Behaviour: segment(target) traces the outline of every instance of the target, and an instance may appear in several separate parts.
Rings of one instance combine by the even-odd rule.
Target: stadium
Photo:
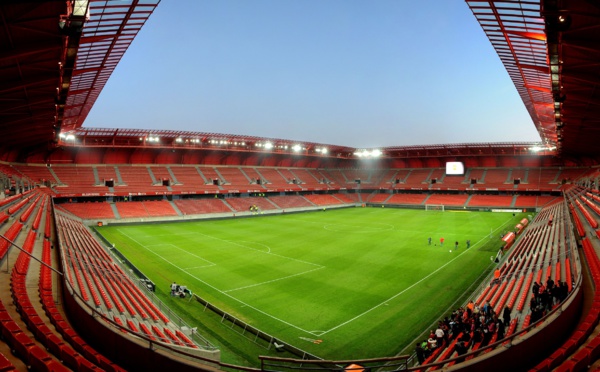
[[[600,271],[599,106],[600,6],[589,0],[465,1],[509,75],[539,137],[539,141],[360,147],[248,135],[164,129],[98,128],[86,126],[86,118],[130,45],[158,7],[161,0],[9,0],[1,2],[0,175],[3,185],[0,201],[0,371],[398,371],[508,371],[599,371]]]

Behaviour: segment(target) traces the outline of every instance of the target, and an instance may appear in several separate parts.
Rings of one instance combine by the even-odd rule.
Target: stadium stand
[[[433,169],[412,169],[408,175],[404,182],[406,187],[415,188],[421,189],[421,188],[425,189],[428,187],[427,182],[431,173],[433,173]]]
[[[427,200],[427,204],[443,205],[454,206],[464,206],[468,199],[468,195],[460,195],[438,194],[432,194]]]
[[[153,175],[153,184],[162,184],[164,181],[170,185],[175,183],[175,181],[169,170],[168,166],[152,166],[148,168],[152,178]]]
[[[114,166],[96,166],[92,168],[95,169],[97,174],[98,174],[98,178],[101,184],[104,185],[108,182],[112,182],[116,186],[121,182],[117,176],[116,169],[118,169]]]
[[[116,202],[115,205],[121,218],[134,218],[145,217],[168,216],[176,216],[177,213],[168,201],[144,201],[142,202],[131,201],[127,202]]]
[[[314,194],[310,195],[305,195],[304,197],[312,203],[319,206],[334,205],[343,204],[345,203],[340,200],[333,195],[325,194]]]
[[[383,203],[390,199],[392,196],[392,194],[384,193],[373,193],[375,194],[371,194],[367,200],[367,202],[372,203]]]
[[[281,174],[278,169],[272,168],[261,168],[256,170],[262,177],[262,179],[266,181],[265,185],[267,188],[278,187],[295,190],[299,190],[301,188],[297,185],[292,183],[290,179],[286,179],[284,175]]]
[[[178,209],[185,215],[203,214],[222,213],[229,213],[233,211],[224,203],[222,199],[209,198],[207,199],[184,199],[175,200],[174,202]]]
[[[466,182],[470,184],[474,182],[476,183],[474,184],[481,184],[485,183],[485,173],[486,175],[485,169],[477,168],[472,168],[474,169],[470,169]]]
[[[260,197],[250,197],[246,198],[227,198],[226,201],[235,211],[239,212],[243,212],[250,211],[252,206],[256,206],[261,211],[276,209],[278,207],[271,202],[270,202],[268,198]]]
[[[468,202],[468,207],[480,207],[484,206],[489,207],[511,207],[513,200],[513,196],[501,195],[473,195]]]
[[[449,188],[457,188],[461,187],[464,188],[468,186],[469,182],[467,181],[465,176],[453,175],[449,175],[451,176],[444,176],[442,181],[442,185]]]
[[[305,208],[310,207],[315,205],[311,203],[302,196],[296,196],[292,195],[290,196],[270,196],[269,199],[274,203],[281,209],[300,208]]]
[[[240,168],[236,167],[219,167],[215,169],[217,169],[225,184],[238,185],[247,185],[251,183],[251,182],[241,170]]]
[[[485,177],[483,183],[486,187],[506,187],[506,184],[510,183],[509,178],[510,170],[504,169],[485,169]]]
[[[158,184],[152,179],[149,167],[141,166],[119,166],[117,169],[119,173],[122,183],[120,182],[115,186],[122,191],[131,191],[152,193],[159,190],[164,190],[163,184]]]
[[[359,202],[358,194],[352,193],[353,194],[343,193],[336,193],[332,195],[344,203],[350,204]]]
[[[219,184],[224,182],[224,181],[220,176],[215,167],[197,167],[198,171],[201,176],[205,181],[207,184],[211,184],[215,182],[218,182]]]
[[[396,176],[399,170],[393,169],[384,170],[377,175],[375,175],[376,180],[373,183],[373,187],[382,188],[390,188],[394,186],[396,182]]]
[[[173,208],[169,202],[165,200],[166,201],[144,201],[143,203],[146,210],[149,216],[176,216],[177,212]]]
[[[323,174],[323,177],[332,183],[337,185],[341,187],[345,187],[353,181],[348,180],[344,174],[341,169],[324,169],[326,170],[321,170],[320,173]]]
[[[74,192],[81,193],[93,193],[101,191],[107,191],[107,189],[104,185],[100,185],[95,179],[92,167],[82,167],[56,166],[52,168],[56,178],[60,181],[53,189],[59,193],[70,193]]]
[[[110,204],[106,202],[85,202],[83,203],[68,203],[60,204],[59,208],[60,208],[81,218],[86,219],[111,219],[116,218]]]
[[[600,23],[596,5],[589,1],[517,1],[505,2],[466,1],[515,83],[542,141],[533,143],[498,143],[386,147],[375,168],[356,160],[354,148],[330,145],[328,152],[316,152],[325,146],[307,143],[302,156],[279,150],[293,141],[280,140],[276,151],[257,150],[254,145],[266,139],[231,134],[225,137],[247,141],[243,147],[212,145],[214,134],[168,130],[141,130],[86,128],[82,126],[95,101],[124,52],[159,2],[151,0],[142,2],[92,1],[7,1],[0,3],[1,42],[4,54],[0,93],[3,134],[0,139],[0,233],[0,266],[6,269],[0,292],[0,371],[37,371],[216,370],[215,365],[228,370],[259,370],[201,358],[202,365],[190,366],[192,358],[206,352],[148,298],[150,294],[111,257],[111,248],[103,246],[85,226],[104,219],[126,223],[152,217],[153,221],[210,215],[219,218],[257,206],[261,210],[280,212],[285,208],[320,209],[324,206],[363,203],[418,206],[431,204],[463,209],[493,208],[525,210],[532,215],[525,228],[509,226],[503,237],[516,237],[492,258],[493,274],[485,278],[468,300],[439,323],[446,334],[421,364],[397,369],[414,370],[502,371],[506,370],[561,371],[599,370],[600,344],[598,329],[600,318],[600,218],[598,136],[592,125],[598,119],[597,84],[598,34],[593,27]],[[445,176],[442,167],[448,159],[465,162],[465,176]],[[317,366],[306,359],[314,357],[302,352],[302,367]],[[75,5],[91,7],[78,15]]]
[[[389,199],[385,200],[385,204],[402,204],[415,205],[419,205],[423,204],[427,197],[427,194],[415,194],[400,193],[396,194],[393,194]]]
[[[308,188],[312,189],[322,187],[321,179],[316,177],[311,171],[310,173],[307,169],[295,168],[297,169],[290,170],[303,188]]]

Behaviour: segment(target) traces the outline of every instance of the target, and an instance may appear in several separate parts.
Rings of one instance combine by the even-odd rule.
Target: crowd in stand
[[[449,316],[438,322],[438,328],[431,331],[428,339],[416,345],[416,350],[417,358],[421,365],[438,348],[442,348],[448,345],[451,340],[457,339],[455,346],[458,355],[462,355],[466,353],[470,347],[476,344],[483,346],[488,344],[494,335],[499,339],[504,338],[505,330],[505,326],[510,323],[511,312],[510,308],[506,307],[501,316],[496,313],[488,301],[481,307],[470,301],[467,305],[456,310]]]
[[[541,283],[535,282],[532,287],[532,293],[533,295],[530,300],[530,308],[531,314],[530,323],[534,323],[543,317],[546,313],[550,311],[554,305],[563,301],[568,296],[568,287],[566,282],[559,281],[555,284],[553,280],[549,277],[545,286]]]
[[[452,340],[456,339],[455,350],[459,356],[466,354],[469,350],[476,345],[480,348],[505,337],[505,331],[511,321],[511,309],[506,305],[501,314],[497,314],[488,301],[481,307],[470,301],[467,305],[456,310],[449,316],[438,322],[437,330],[431,330],[428,339],[416,344],[416,354],[419,364],[423,364],[439,348],[444,348],[449,345]],[[530,324],[534,323],[540,319],[557,304],[565,300],[568,294],[568,287],[566,282],[555,282],[549,277],[545,286],[537,282],[533,284],[532,291],[533,295],[530,301],[530,309],[531,313]]]

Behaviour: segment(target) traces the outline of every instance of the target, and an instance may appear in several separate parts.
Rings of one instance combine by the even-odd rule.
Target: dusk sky
[[[477,21],[464,1],[457,0],[163,0],[135,39],[112,75],[85,122],[83,127],[157,129],[180,130],[268,137],[364,148],[474,142],[505,142],[540,141],[539,136],[508,74]]]

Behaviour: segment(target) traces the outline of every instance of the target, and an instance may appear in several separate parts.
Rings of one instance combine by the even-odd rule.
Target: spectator
[[[438,345],[442,345],[444,340],[445,340],[445,333],[443,329],[442,328],[442,322],[439,322],[438,327],[435,331],[435,337]]]
[[[497,329],[497,339],[499,340],[504,338],[505,336],[505,328],[504,324],[501,319],[497,319],[496,327]]]
[[[427,341],[427,346],[429,350],[433,350],[438,347],[437,340],[435,338],[431,338],[431,336]]]
[[[546,285],[546,288],[551,291],[552,291],[553,288],[555,283],[554,282],[551,278],[552,277],[548,277]]]
[[[431,355],[432,351],[428,348],[428,344],[427,340],[423,340],[421,344],[421,348],[423,349],[425,359],[429,357]]]
[[[540,286],[539,283],[535,282],[534,283],[532,289],[533,296],[537,298],[539,294],[539,290]]]
[[[455,349],[457,353],[458,356],[462,356],[462,355],[466,354],[466,353],[468,349],[468,343],[461,338],[455,345]],[[462,359],[460,359],[456,362],[462,362]]]
[[[416,345],[416,354],[419,364],[421,365],[424,363],[425,359],[425,351],[419,342]]]
[[[511,309],[506,305],[503,311],[503,316],[504,324],[506,325],[510,324],[511,318]]]

